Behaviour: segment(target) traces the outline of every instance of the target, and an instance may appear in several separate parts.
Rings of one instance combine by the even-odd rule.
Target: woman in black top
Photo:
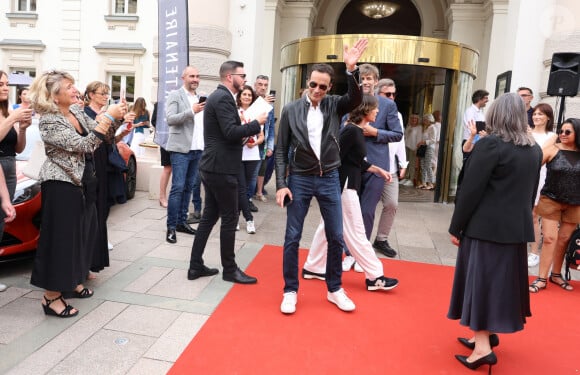
[[[398,285],[398,280],[390,278],[384,276],[382,263],[377,257],[370,242],[366,236],[359,199],[362,172],[367,171],[378,175],[390,182],[392,178],[390,173],[366,161],[366,147],[363,132],[364,127],[375,120],[378,112],[378,101],[373,95],[364,95],[361,104],[349,114],[349,119],[343,129],[341,129],[339,143],[340,147],[341,165],[339,169],[339,177],[342,190],[341,198],[343,222],[343,232],[344,242],[355,259],[365,273],[367,290],[390,290]],[[326,270],[326,250],[327,244],[323,221],[321,220],[313,239],[307,260],[304,266],[303,274],[304,278],[323,278]]]
[[[33,111],[29,108],[29,102],[24,102],[16,109],[10,112],[8,100],[9,95],[8,76],[4,71],[0,70],[0,166],[4,174],[9,195],[10,201],[13,199],[17,182],[16,173],[16,163],[15,156],[24,150],[26,141],[26,130],[31,123]],[[5,216],[4,212],[0,209],[0,239],[2,238],[4,229],[4,220]],[[0,291],[6,290],[6,286],[0,283]]]
[[[564,279],[561,273],[565,251],[572,233],[580,222],[580,139],[577,135],[580,131],[580,119],[572,118],[566,120],[558,133],[560,142],[556,144],[557,136],[547,141],[543,150],[543,161],[546,165],[547,169],[546,181],[541,191],[541,195],[536,210],[542,218],[542,225],[543,245],[540,257],[539,276],[529,287],[530,292],[535,293],[547,287],[547,281],[558,285],[565,290],[570,291],[574,288]],[[552,271],[548,280],[548,273],[551,267]]]

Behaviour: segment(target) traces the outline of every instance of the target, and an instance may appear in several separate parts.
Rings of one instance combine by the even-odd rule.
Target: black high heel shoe
[[[472,370],[476,370],[483,365],[489,365],[488,375],[491,375],[492,367],[494,365],[497,363],[497,357],[493,351],[488,354],[489,355],[484,356],[473,362],[467,362],[467,356],[459,355],[455,355],[456,359],[466,367]]]
[[[468,338],[457,337],[458,341],[463,345],[468,348],[472,350],[475,348],[475,342],[470,342]],[[490,334],[489,337],[490,344],[491,348],[495,347],[499,345],[499,338],[497,334]]]

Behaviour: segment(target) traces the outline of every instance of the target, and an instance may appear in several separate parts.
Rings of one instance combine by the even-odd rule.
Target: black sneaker
[[[368,291],[383,290],[390,290],[394,288],[398,285],[398,280],[396,279],[390,278],[383,276],[381,276],[374,280],[372,280],[366,279],[366,286]]]
[[[321,273],[317,273],[306,270],[307,269],[302,269],[302,277],[305,279],[312,279],[325,280],[325,274]]]
[[[249,200],[249,208],[251,212],[257,212],[259,211],[257,207],[255,206],[251,200]]]
[[[374,248],[384,255],[391,258],[396,257],[397,253],[389,244],[387,240],[381,241],[375,240],[373,244],[373,248]]]

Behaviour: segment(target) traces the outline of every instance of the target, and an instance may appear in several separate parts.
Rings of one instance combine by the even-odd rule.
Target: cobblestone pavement
[[[138,192],[135,198],[126,204],[113,207],[108,223],[110,240],[115,246],[110,253],[111,265],[85,284],[96,291],[94,297],[69,301],[80,310],[79,316],[71,319],[60,319],[45,316],[40,305],[42,292],[29,284],[32,263],[30,260],[0,265],[0,281],[10,287],[0,295],[0,373],[19,374],[70,374],[74,373],[121,374],[165,374],[232,286],[219,276],[188,281],[186,275],[193,236],[178,233],[176,245],[165,242],[165,211],[156,200],[150,200],[147,193]],[[453,205],[430,203],[406,203],[401,203],[389,242],[399,253],[397,259],[448,265],[454,265],[456,249],[450,242],[447,230]],[[252,235],[246,233],[243,218],[236,236],[237,261],[244,269],[264,244],[283,245],[286,210],[276,206],[272,199],[267,202],[255,202],[260,211],[254,215],[257,233]],[[219,224],[210,237],[204,259],[209,266],[219,267]],[[320,216],[315,200],[307,217],[301,248],[309,246]],[[274,187],[269,185],[268,189],[273,192]]]

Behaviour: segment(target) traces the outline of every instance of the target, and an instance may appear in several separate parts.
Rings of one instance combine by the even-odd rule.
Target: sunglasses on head
[[[309,87],[313,89],[316,89],[314,88],[319,87],[322,91],[326,91],[328,89],[328,85],[322,84],[318,84],[315,82],[311,81],[310,83],[309,81]]]
[[[559,129],[558,134],[563,134],[567,136],[571,135],[573,132],[571,130],[567,129],[565,130],[560,130]]]

